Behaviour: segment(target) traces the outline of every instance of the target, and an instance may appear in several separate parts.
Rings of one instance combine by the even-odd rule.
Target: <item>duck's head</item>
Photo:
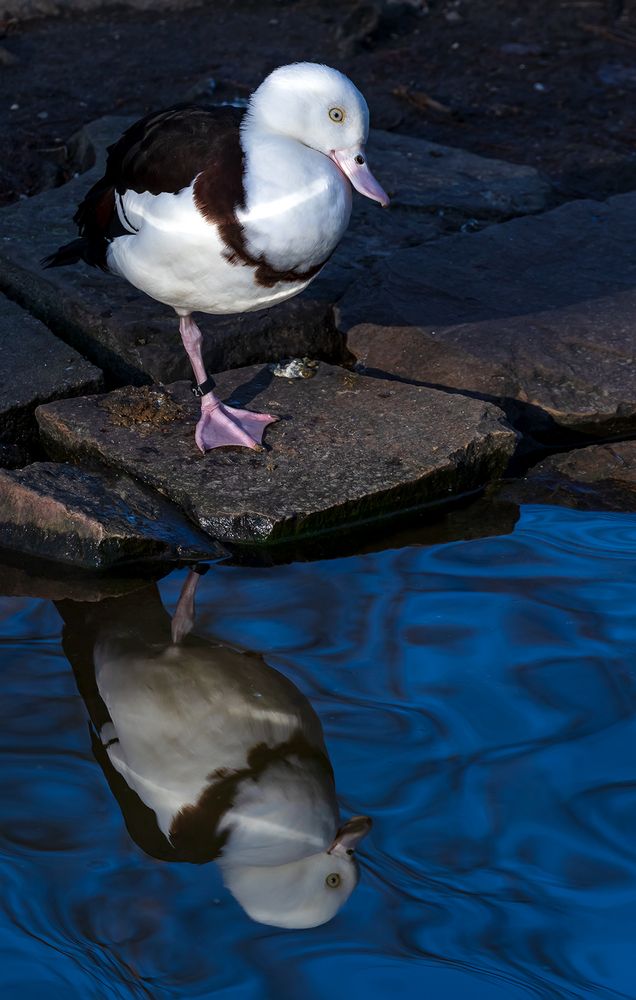
[[[338,831],[333,842],[327,850],[286,864],[273,866],[221,865],[225,883],[239,903],[251,918],[261,923],[278,927],[299,929],[319,926],[333,918],[350,896],[358,881],[358,868],[354,856],[355,846],[371,828],[371,820],[365,816],[356,816],[347,821]]]
[[[345,75],[328,66],[311,63],[296,63],[275,69],[251,96],[246,118],[246,126],[289,137],[331,158],[357,191],[384,206],[389,205],[389,198],[368,167],[365,150],[369,126],[369,110],[363,95]]]

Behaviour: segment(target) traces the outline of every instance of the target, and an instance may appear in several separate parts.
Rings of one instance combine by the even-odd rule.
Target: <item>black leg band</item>
[[[212,377],[208,377],[205,381],[200,384],[192,384],[191,390],[194,396],[198,398],[203,396],[214,389],[215,385],[215,381]]]

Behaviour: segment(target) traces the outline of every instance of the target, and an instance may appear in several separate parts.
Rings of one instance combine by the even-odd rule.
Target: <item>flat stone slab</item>
[[[100,371],[82,358],[79,354],[54,336],[43,324],[13,302],[0,294],[0,464],[17,464],[24,458],[38,433],[34,413],[36,406],[40,403],[61,397],[96,391],[101,387],[102,376]]]
[[[636,511],[636,440],[591,446],[551,456],[532,468],[525,477],[505,484],[497,493],[497,498],[517,503],[552,504],[586,510],[609,510],[627,512]]]
[[[122,476],[96,474],[71,465],[43,462],[15,471],[0,470],[0,548],[88,569],[105,569],[116,565],[144,560],[191,560],[219,558],[225,554],[223,549],[197,529],[165,499]]]
[[[548,207],[551,194],[551,185],[531,167],[488,158],[463,150],[392,132],[371,129],[368,144],[369,162],[391,198],[392,210],[407,209],[422,212],[453,212],[464,218],[500,221],[505,218],[541,212]],[[371,209],[374,203],[365,202]]]
[[[576,440],[576,435],[619,436],[636,431],[636,381],[634,317],[636,313],[636,194],[626,194],[602,203],[587,201],[573,202],[537,217],[520,218],[469,236],[458,235],[431,246],[398,252],[371,271],[364,288],[352,287],[340,304],[339,326],[348,336],[348,346],[365,367],[456,391],[475,393],[499,403],[518,426],[548,440]]]
[[[202,456],[196,448],[193,437],[198,408],[186,382],[159,389],[129,387],[101,396],[40,406],[37,415],[45,444],[51,453],[84,464],[98,461],[124,471],[151,486],[179,505],[203,530],[225,542],[258,545],[319,533],[473,490],[501,474],[517,440],[497,408],[483,402],[410,385],[390,384],[323,364],[313,379],[292,380],[273,376],[269,370],[255,367],[224,373],[218,378],[219,394],[230,403],[280,415],[280,421],[265,430],[266,449],[259,453],[244,449],[219,449]]]
[[[398,248],[422,243],[463,224],[467,218],[493,219],[544,208],[548,194],[547,185],[532,168],[506,164],[414,139],[374,132],[370,147],[374,169],[395,199],[389,211],[356,195],[351,229],[325,270],[303,295],[266,311],[226,317],[202,316],[205,360],[211,372],[291,356],[310,356],[341,362],[345,346],[334,325],[333,304],[353,281],[364,276],[368,263]],[[38,261],[77,234],[71,219],[86,190],[103,171],[105,149],[133,119],[108,117],[86,126],[72,143],[79,166],[97,161],[94,169],[63,186],[2,210],[2,238],[0,242],[0,285],[95,363],[125,382],[170,381],[190,377],[189,363],[181,344],[174,312],[142,294],[123,281],[82,265],[44,271]]]

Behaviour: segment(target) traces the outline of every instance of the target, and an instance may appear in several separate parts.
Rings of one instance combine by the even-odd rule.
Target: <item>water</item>
[[[343,816],[369,813],[375,826],[360,846],[361,881],[335,919],[311,930],[284,930],[251,921],[224,885],[217,865],[161,862],[143,853],[126,830],[122,813],[91,750],[88,713],[60,644],[61,618],[51,601],[7,597],[0,602],[3,684],[0,736],[3,751],[0,932],[3,996],[10,998],[238,998],[248,1000],[346,1000],[353,996],[477,1000],[636,997],[634,938],[636,874],[636,724],[634,712],[636,629],[636,517],[528,506],[510,535],[394,549],[334,560],[260,569],[217,565],[201,580],[197,600],[198,634],[257,650],[307,697],[322,722]],[[173,612],[186,575],[179,570],[159,583],[164,605]]]

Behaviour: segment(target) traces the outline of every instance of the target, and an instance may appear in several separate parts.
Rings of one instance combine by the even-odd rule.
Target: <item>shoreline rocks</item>
[[[102,373],[71,348],[54,336],[43,324],[10,300],[0,294],[0,464],[10,466],[19,465],[28,459],[30,452],[38,445],[38,431],[34,413],[37,405],[57,398],[99,391],[102,386]]]
[[[506,482],[491,492],[498,500],[531,504],[551,504],[585,510],[602,510],[620,512],[636,512],[636,441],[622,441],[590,446],[547,457],[535,466],[521,479]]]
[[[502,474],[517,440],[498,409],[481,401],[400,384],[391,385],[323,364],[314,378],[300,381],[274,377],[268,369],[250,368],[224,373],[218,377],[218,392],[227,402],[280,415],[280,421],[266,429],[265,450],[259,453],[243,449],[218,449],[202,457],[193,441],[198,408],[185,382],[157,390],[127,388],[102,396],[40,407],[37,416],[46,447],[56,456],[84,464],[100,463],[121,470],[163,494],[183,509],[201,529],[228,544],[263,545],[309,536],[474,490]],[[167,405],[175,408],[173,421],[159,425],[148,420],[143,392],[164,392]]]
[[[503,406],[518,428],[548,443],[580,443],[585,436],[605,437],[632,434],[636,431],[636,379],[634,321],[636,310],[636,246],[632,238],[636,216],[636,194],[626,194],[602,203],[587,201],[570,203],[542,215],[512,220],[472,235],[451,237],[432,246],[397,252],[371,272],[366,288],[352,288],[339,304],[339,326],[363,369],[486,399]]]
[[[123,476],[91,472],[69,465],[41,461],[16,471],[0,470],[0,548],[66,564],[100,570],[143,561],[164,561],[217,559],[227,554],[220,546],[200,532],[171,504]]]

